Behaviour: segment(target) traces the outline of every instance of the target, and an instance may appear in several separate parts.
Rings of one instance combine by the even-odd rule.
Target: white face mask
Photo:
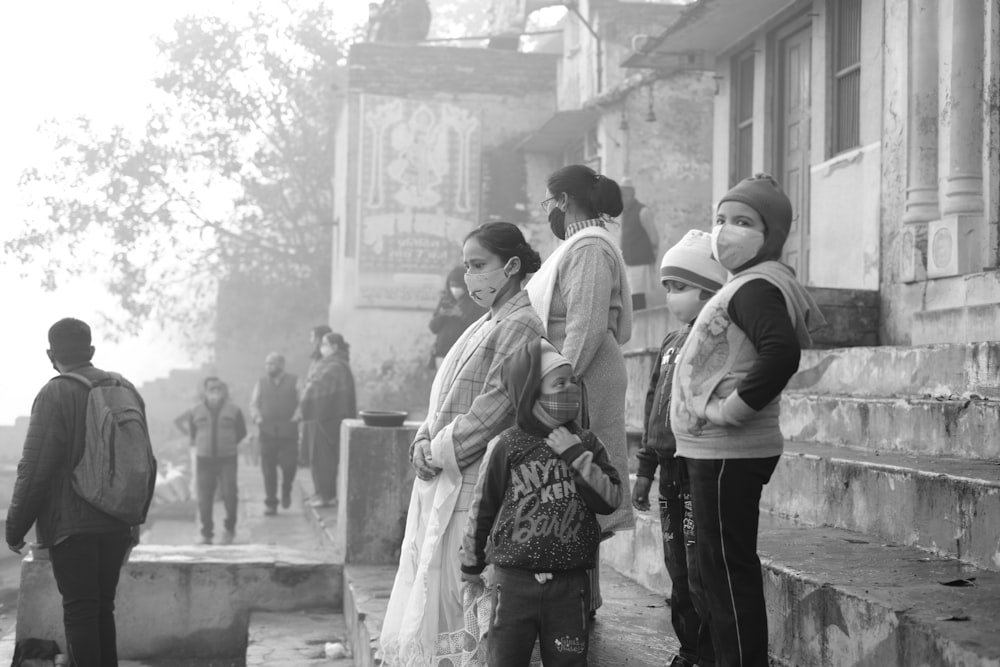
[[[453,286],[449,288],[451,294],[455,300],[459,300],[466,293],[464,288],[460,286]]]
[[[749,227],[740,227],[729,224],[724,224],[713,227],[711,234],[711,245],[713,255],[722,266],[731,272],[739,268],[756,257],[763,246],[765,241],[763,232]]]
[[[701,299],[701,290],[693,288],[680,292],[671,292],[667,294],[666,301],[667,307],[676,318],[683,323],[687,324],[693,322],[706,302]]]
[[[482,273],[465,273],[465,280],[470,297],[480,306],[487,309],[492,306],[500,292],[506,284],[509,278],[505,266],[495,270]]]

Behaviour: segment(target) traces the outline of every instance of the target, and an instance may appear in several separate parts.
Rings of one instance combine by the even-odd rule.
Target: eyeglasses
[[[540,202],[540,206],[547,215],[550,209],[548,203],[558,198],[558,194],[548,198]]]

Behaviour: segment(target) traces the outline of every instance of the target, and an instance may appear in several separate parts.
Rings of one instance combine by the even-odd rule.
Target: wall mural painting
[[[461,262],[461,241],[479,220],[480,190],[481,123],[478,113],[448,103],[366,95],[361,100],[362,135],[360,169],[360,233],[358,237],[358,303],[364,306],[412,308],[434,308],[448,270]]]

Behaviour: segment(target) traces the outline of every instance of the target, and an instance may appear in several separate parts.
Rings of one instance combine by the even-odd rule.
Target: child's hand
[[[571,433],[566,427],[562,426],[552,431],[546,440],[549,447],[558,454],[561,454],[572,446],[582,442],[578,435]]]
[[[484,582],[482,576],[478,574],[473,574],[462,572],[461,575],[461,580],[464,582],[480,586],[484,586]]]
[[[649,494],[651,488],[652,480],[645,477],[637,477],[632,489],[632,496],[631,500],[634,508],[640,511],[647,511],[650,509]]]

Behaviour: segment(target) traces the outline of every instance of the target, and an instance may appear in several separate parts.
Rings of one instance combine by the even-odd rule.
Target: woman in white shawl
[[[444,358],[432,386],[428,415],[411,446],[411,459],[417,473],[411,497],[400,560],[380,638],[384,664],[393,667],[484,664],[474,658],[481,635],[473,636],[466,632],[459,553],[469,507],[482,457],[491,439],[513,423],[514,411],[500,378],[500,369],[506,357],[541,335],[543,326],[521,286],[525,277],[540,267],[540,257],[526,242],[520,230],[510,222],[486,223],[468,235],[462,248],[470,297],[489,311],[467,329]]]
[[[587,389],[591,429],[604,444],[623,482],[623,501],[616,513],[598,518],[605,535],[634,528],[634,518],[630,504],[625,417],[626,371],[621,346],[631,338],[632,300],[622,253],[606,225],[609,218],[621,214],[623,207],[620,188],[615,181],[583,165],[569,165],[548,176],[546,198],[543,203],[553,234],[562,242],[526,286],[532,303],[545,325],[548,338],[571,363]],[[598,570],[592,572],[592,612],[601,605]]]

